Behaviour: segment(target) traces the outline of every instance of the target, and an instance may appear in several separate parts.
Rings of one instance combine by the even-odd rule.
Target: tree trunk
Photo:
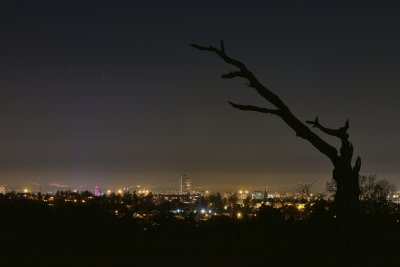
[[[358,226],[359,204],[359,174],[353,170],[350,163],[345,164],[340,164],[336,166],[333,172],[333,178],[337,184],[337,191],[335,197],[335,202],[337,210],[337,220],[339,228],[340,238],[338,245],[339,259],[339,266],[357,266],[358,260],[358,248],[357,244],[358,238]]]

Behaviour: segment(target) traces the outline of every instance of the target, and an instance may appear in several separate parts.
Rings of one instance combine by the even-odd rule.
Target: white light
[[[205,209],[201,209],[201,213],[204,214],[206,212]]]

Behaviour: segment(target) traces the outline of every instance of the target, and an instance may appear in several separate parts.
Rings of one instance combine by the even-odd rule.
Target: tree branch
[[[263,109],[258,107],[239,105],[231,103],[233,107],[243,110],[249,110],[278,115],[295,131],[296,135],[307,140],[322,153],[326,155],[335,165],[338,161],[338,155],[337,150],[312,131],[302,122],[294,116],[294,115],[280,98],[275,94],[259,82],[252,72],[248,70],[244,63],[227,55],[224,46],[223,41],[221,41],[221,49],[212,46],[206,47],[195,44],[191,44],[191,46],[202,51],[206,51],[215,53],[225,62],[238,68],[240,70],[222,75],[223,78],[245,77],[248,81],[247,86],[254,89],[266,100],[277,108],[276,110]]]
[[[251,105],[244,105],[238,104],[228,101],[230,105],[234,108],[235,108],[246,111],[254,111],[262,113],[272,114],[280,116],[279,114],[279,110],[275,109],[271,109],[259,107]]]
[[[355,166],[353,168],[353,173],[357,175],[358,175],[361,168],[361,159],[359,155],[356,160]]]
[[[322,126],[319,122],[319,120],[318,116],[317,116],[314,121],[306,121],[306,123],[311,124],[313,128],[317,128],[323,132],[329,135],[337,137],[343,140],[347,140],[348,139],[348,135],[347,131],[349,127],[349,120],[346,121],[345,126],[338,129],[333,129]]]
[[[230,74],[226,74],[221,77],[225,78],[229,78],[242,77],[246,78],[249,82],[249,87],[253,88],[263,97],[268,101],[279,109],[283,110],[284,109],[288,109],[287,107],[280,98],[268,89],[261,84],[253,74],[247,68],[244,63],[227,55],[225,52],[223,41],[221,41],[221,50],[213,46],[205,47],[207,46],[202,46],[195,44],[191,44],[191,46],[202,51],[207,51],[215,53],[223,60],[227,63],[236,67],[240,70],[236,72],[231,72]]]
[[[242,77],[246,78],[246,75],[241,71],[232,71],[226,74],[221,75],[222,78],[231,79],[231,78]]]

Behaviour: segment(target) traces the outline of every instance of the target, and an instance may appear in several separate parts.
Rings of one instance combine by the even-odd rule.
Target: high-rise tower
[[[184,174],[184,175],[181,176],[180,181],[180,194],[190,194],[191,190],[191,178]]]

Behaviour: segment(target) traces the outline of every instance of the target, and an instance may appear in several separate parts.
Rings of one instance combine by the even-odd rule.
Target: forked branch
[[[337,137],[343,140],[347,140],[348,139],[348,135],[347,131],[349,128],[349,120],[346,121],[345,126],[338,129],[333,129],[322,126],[319,122],[319,120],[318,116],[317,116],[314,121],[307,121],[305,122],[313,126],[311,127],[317,128],[323,132],[329,135]]]
[[[248,79],[248,86],[255,89],[257,92],[269,102],[279,109],[283,110],[288,109],[281,99],[267,88],[263,86],[253,74],[253,73],[248,70],[244,63],[227,55],[225,51],[223,41],[221,41],[221,48],[219,49],[215,47],[211,46],[207,47],[195,44],[191,44],[191,46],[202,51],[207,51],[215,53],[222,59],[227,63],[237,67],[240,71],[234,71],[227,74],[222,75],[222,78],[229,78],[242,77]]]

